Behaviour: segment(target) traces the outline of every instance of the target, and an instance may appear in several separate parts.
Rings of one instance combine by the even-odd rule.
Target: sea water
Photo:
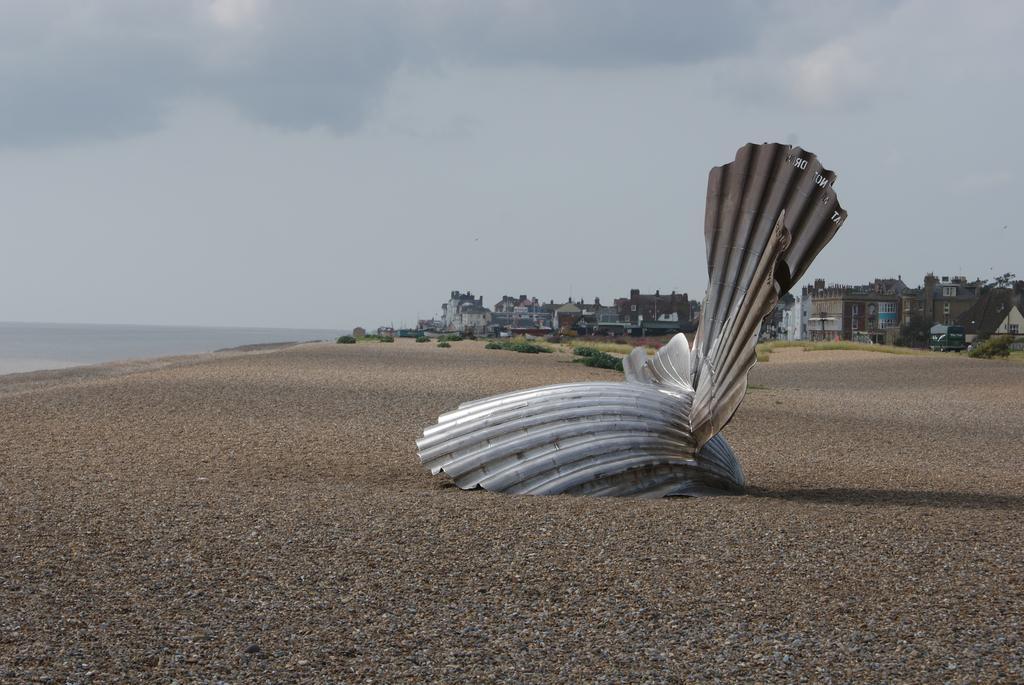
[[[207,352],[244,345],[294,341],[331,340],[348,331],[321,329],[236,328],[87,324],[32,323],[0,322],[0,374],[14,373],[44,369],[53,369],[106,362]]]

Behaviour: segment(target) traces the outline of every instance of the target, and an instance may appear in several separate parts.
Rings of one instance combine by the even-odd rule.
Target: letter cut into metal
[[[653,497],[741,492],[746,484],[738,459],[720,433],[733,416],[745,393],[748,373],[756,360],[755,346],[761,322],[805,272],[816,255],[830,241],[847,217],[834,192],[836,174],[823,168],[814,153],[780,144],[744,145],[733,162],[712,169],[709,176],[705,229],[709,283],[693,345],[680,333],[651,357],[640,347],[624,358],[625,382],[578,382],[517,391],[467,403],[440,417],[417,442],[419,459],[434,474],[445,473],[461,488],[520,494],[578,494]]]

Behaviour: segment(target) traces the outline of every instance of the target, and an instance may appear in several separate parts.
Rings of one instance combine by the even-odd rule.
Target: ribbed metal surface
[[[692,394],[650,384],[593,382],[558,385],[505,394],[460,406],[457,410],[441,416],[436,425],[426,430],[417,445],[422,463],[435,474],[445,472],[460,488],[481,488],[517,494],[581,493],[599,490],[622,495],[661,496],[677,489],[685,494],[687,481],[724,490],[741,486],[744,476],[724,440],[698,455],[689,430],[687,415]]]
[[[697,444],[702,444],[729,422],[745,394],[747,374],[756,360],[755,344],[760,323],[786,291],[804,274],[815,256],[833,237],[847,217],[833,189],[837,174],[824,168],[814,154],[795,146],[768,144],[748,144],[739,149],[734,162],[712,169],[709,175],[705,223],[709,284],[693,349],[693,382],[697,396],[693,405],[692,423]]]
[[[741,147],[735,162],[711,170],[705,228],[710,282],[700,326],[692,350],[681,333],[649,360],[644,349],[634,350],[624,361],[627,383],[570,383],[514,392],[467,403],[439,418],[416,443],[421,461],[434,474],[445,473],[460,487],[519,494],[576,494],[655,497],[741,491],[745,481],[737,458],[718,432],[732,416],[745,393],[747,372],[755,359],[754,347],[760,322],[839,228],[845,216],[831,187],[836,175],[821,168],[814,156],[798,148],[766,144]]]

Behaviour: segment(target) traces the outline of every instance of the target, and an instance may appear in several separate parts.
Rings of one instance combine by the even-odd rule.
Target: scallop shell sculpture
[[[705,225],[709,281],[698,329],[692,345],[679,333],[651,358],[639,347],[624,360],[626,382],[588,382],[554,385],[513,392],[467,403],[441,416],[416,443],[420,460],[434,474],[445,473],[462,489],[477,488],[515,494],[575,494],[654,497],[742,492],[746,480],[736,456],[720,433],[735,413],[745,393],[748,373],[756,360],[755,345],[762,320],[807,270],[812,260],[833,237],[847,217],[834,192],[835,174],[823,168],[815,155],[795,146],[767,144],[745,144],[732,162],[710,170]]]

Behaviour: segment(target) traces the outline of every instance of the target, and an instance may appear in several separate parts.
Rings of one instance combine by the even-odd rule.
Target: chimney
[[[929,272],[924,278],[924,316],[930,325],[934,319],[934,293],[935,287],[938,283],[938,279],[933,273]]]

